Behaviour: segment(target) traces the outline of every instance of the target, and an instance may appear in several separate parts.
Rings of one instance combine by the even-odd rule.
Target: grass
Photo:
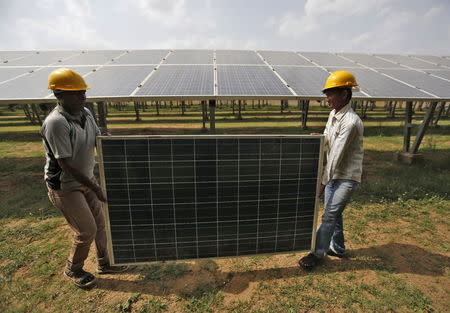
[[[430,129],[423,141],[421,148],[425,161],[411,166],[402,165],[393,160],[394,153],[402,148],[402,118],[386,119],[381,109],[371,112],[365,123],[365,152],[363,182],[345,212],[346,244],[350,251],[350,259],[343,260],[328,258],[316,271],[305,273],[296,264],[300,253],[293,253],[183,262],[159,262],[139,267],[126,274],[101,276],[98,288],[89,291],[79,290],[60,277],[70,245],[69,230],[60,214],[48,201],[42,175],[44,160],[37,125],[28,125],[20,111],[11,112],[0,109],[0,312],[243,312],[248,313],[275,312],[446,312],[450,304],[450,246],[448,242],[450,223],[448,219],[450,206],[449,192],[450,180],[450,122],[447,118],[440,121],[441,127]],[[217,133],[269,133],[300,134],[323,129],[327,108],[313,107],[311,113],[311,130],[299,131],[298,111],[282,114],[276,106],[267,106],[254,111],[248,105],[241,121],[232,116],[229,106],[218,111]],[[154,111],[143,114],[144,122],[133,123],[133,112],[111,110],[111,133],[118,134],[199,134],[201,125],[200,114],[189,109],[186,116],[180,116],[179,111],[163,108],[159,117],[154,115]],[[87,271],[95,269],[93,250],[86,263]]]

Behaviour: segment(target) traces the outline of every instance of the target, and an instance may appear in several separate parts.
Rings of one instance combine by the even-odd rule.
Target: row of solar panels
[[[350,70],[355,74],[363,92],[355,93],[354,97],[393,99],[450,99],[450,59],[446,57],[429,56],[375,55],[352,53],[327,53],[272,51],[194,50],[144,50],[128,51],[106,50],[104,51],[46,51],[42,52],[24,51],[0,51],[0,101],[4,102],[31,99],[44,99],[53,97],[46,88],[47,75],[53,70],[62,66],[72,68],[84,76],[91,88],[87,93],[88,98],[136,97],[205,96],[247,96],[318,97],[322,96],[321,89],[330,72],[340,69]]]

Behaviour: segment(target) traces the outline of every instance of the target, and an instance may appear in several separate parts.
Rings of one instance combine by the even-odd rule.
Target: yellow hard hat
[[[64,68],[60,68],[51,72],[48,78],[48,89],[57,90],[64,90],[73,91],[84,90],[89,89],[82,76],[70,69]]]
[[[354,87],[358,86],[358,85],[354,76],[351,72],[342,70],[338,70],[330,74],[328,78],[322,91],[324,91],[328,89],[339,87]]]

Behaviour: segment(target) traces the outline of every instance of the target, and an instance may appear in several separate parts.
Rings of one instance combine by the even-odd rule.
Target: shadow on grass
[[[404,273],[435,277],[444,275],[446,266],[450,265],[450,258],[444,255],[432,253],[414,245],[393,242],[384,245],[352,250],[348,259],[325,258],[322,264],[312,271],[305,271],[296,264],[290,267],[253,270],[242,272],[224,272],[215,270],[208,276],[203,275],[202,270],[192,271],[188,274],[192,280],[182,275],[179,279],[162,282],[158,282],[138,280],[123,280],[119,278],[102,277],[98,278],[98,289],[111,290],[132,293],[139,293],[157,295],[173,294],[182,295],[187,291],[178,287],[184,284],[183,281],[189,283],[189,288],[194,290],[198,287],[207,285],[213,288],[218,288],[227,293],[238,294],[248,288],[251,282],[270,281],[276,279],[283,279],[313,275],[319,276],[324,274],[338,272],[348,272],[367,270],[380,271],[399,274]],[[138,268],[133,271],[138,272]]]

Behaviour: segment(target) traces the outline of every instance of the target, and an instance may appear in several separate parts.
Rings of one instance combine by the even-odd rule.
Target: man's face
[[[70,113],[77,113],[81,111],[84,107],[86,99],[86,92],[85,90],[82,90],[78,91],[64,91],[57,95],[57,97],[60,103],[64,108],[66,110]]]
[[[348,91],[344,89],[335,88],[333,89],[325,90],[324,92],[326,96],[326,100],[330,108],[335,110],[338,111],[348,103],[347,99],[348,95]]]

